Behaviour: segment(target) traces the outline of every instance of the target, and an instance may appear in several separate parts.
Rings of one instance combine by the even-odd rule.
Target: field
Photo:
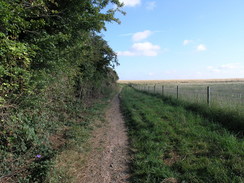
[[[123,84],[159,84],[166,83],[170,84],[175,83],[223,83],[244,82],[244,79],[242,78],[238,78],[234,79],[203,79],[187,80],[119,80],[118,83]]]
[[[121,83],[129,83],[133,85],[137,89],[151,93],[156,93],[164,95],[169,96],[183,100],[194,103],[204,104],[208,104],[209,106],[225,108],[243,113],[244,109],[244,79],[222,79],[224,80],[218,79],[220,80],[175,80],[163,81],[165,80],[157,81],[121,81]]]
[[[219,123],[213,120],[203,116],[199,113],[188,110],[184,105],[177,105],[177,100],[171,103],[164,98],[137,91],[129,87],[125,87],[121,94],[121,105],[129,131],[129,137],[131,142],[132,162],[132,178],[131,182],[137,183],[141,182],[146,183],[179,182],[194,182],[198,183],[217,182],[226,183],[230,182],[237,183],[244,182],[244,163],[243,159],[244,153],[244,143],[242,137],[238,137],[236,132],[230,131]]]

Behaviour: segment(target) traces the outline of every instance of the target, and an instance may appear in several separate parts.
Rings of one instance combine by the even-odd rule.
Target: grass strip
[[[68,129],[65,134],[66,140],[66,145],[59,152],[54,158],[52,163],[53,165],[49,173],[45,182],[52,183],[68,183],[77,182],[81,172],[84,168],[84,165],[86,161],[86,157],[90,150],[90,145],[88,142],[89,138],[91,138],[92,131],[96,128],[102,127],[100,126],[105,124],[105,111],[115,93],[115,92],[103,98],[97,99],[95,101],[90,107],[82,110],[76,107],[69,110],[73,110],[74,114],[79,114],[83,117],[75,121],[70,121],[67,123]]]
[[[212,106],[210,107],[207,105],[195,103],[191,103],[186,101],[177,99],[172,97],[164,96],[156,94],[157,95],[151,94],[152,95],[156,96],[163,99],[164,102],[170,105],[177,106],[181,106],[188,110],[200,115],[209,120],[217,122],[224,126],[224,128],[225,128],[232,132],[236,134],[237,136],[242,137],[244,136],[244,116],[243,112],[239,112],[241,111],[241,109],[237,110],[229,108],[221,108],[217,106]]]
[[[219,123],[215,123],[203,117],[199,114],[194,113],[180,106],[171,105],[162,101],[162,99],[142,93],[127,87],[121,92],[121,106],[129,129],[129,133],[131,144],[131,149],[133,153],[132,170],[132,177],[131,182],[136,183],[159,183],[168,181],[175,182],[219,182],[223,183],[232,182],[244,182],[244,163],[243,159],[244,155],[244,144],[243,139],[238,138],[223,127]]]

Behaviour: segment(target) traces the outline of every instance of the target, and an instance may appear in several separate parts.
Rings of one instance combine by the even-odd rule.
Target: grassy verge
[[[240,137],[243,137],[244,133],[244,116],[243,111],[237,110],[229,108],[221,108],[217,106],[213,106],[209,107],[208,105],[187,102],[182,100],[179,100],[175,98],[158,95],[156,95],[157,97],[162,98],[164,102],[170,105],[176,106],[180,106],[184,108],[197,114],[199,114],[205,118],[209,119],[208,120],[217,122],[222,125],[227,129]]]
[[[187,110],[183,107],[166,103],[159,98],[141,93],[127,87],[121,94],[122,107],[129,130],[133,155],[132,170],[133,174],[132,178],[132,182],[155,183],[161,183],[162,181],[177,182],[219,182],[223,183],[232,182],[244,182],[244,164],[243,160],[244,152],[244,142],[229,132],[219,124],[208,120],[200,115]]]
[[[87,140],[91,137],[91,133],[94,129],[103,125],[105,119],[104,114],[105,110],[108,105],[111,98],[112,98],[113,94],[102,99],[97,99],[95,103],[91,107],[87,108],[82,111],[82,118],[79,122],[75,121],[68,124],[69,129],[66,133],[66,140],[67,138],[66,146],[57,154],[53,160],[53,165],[45,182],[52,183],[69,183],[76,182],[81,173],[83,169],[83,166],[86,160],[86,156],[90,149],[90,145]],[[80,110],[76,112],[81,112]]]
[[[50,88],[42,97],[38,96],[30,98],[22,103],[19,107],[8,112],[5,118],[1,118],[0,133],[0,182],[21,182],[25,183],[32,182],[71,182],[77,173],[73,174],[76,168],[82,166],[83,157],[88,148],[86,141],[89,137],[92,130],[97,119],[102,120],[104,110],[108,103],[108,101],[112,96],[112,89],[104,91],[103,94],[95,99],[89,98],[87,104],[82,100],[78,100],[74,95],[73,90],[62,83],[58,87]]]

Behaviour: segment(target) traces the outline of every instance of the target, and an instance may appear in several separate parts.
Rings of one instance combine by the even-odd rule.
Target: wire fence
[[[240,111],[244,112],[244,83],[239,83],[235,84],[199,84],[191,85],[187,84],[175,85],[171,84],[163,85],[132,85],[135,89],[146,92],[151,93],[160,94],[166,96],[170,96],[182,100],[194,103],[208,104],[210,106],[216,106],[225,108],[229,108]]]

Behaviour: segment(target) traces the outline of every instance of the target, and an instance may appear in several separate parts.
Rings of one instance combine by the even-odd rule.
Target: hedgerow
[[[78,113],[70,111],[73,105],[78,106],[82,109],[85,104],[92,99],[107,93],[113,88],[118,77],[113,68],[118,64],[116,53],[110,47],[106,41],[98,34],[101,30],[106,29],[105,22],[119,22],[114,15],[122,5],[118,0],[40,0],[0,0],[0,140],[0,181],[7,179],[23,182],[44,181],[46,172],[51,164],[51,160],[56,151],[56,146],[52,144],[51,137],[61,133],[65,135],[65,129],[70,121],[81,118]],[[108,9],[109,4],[117,5],[118,9]]]

